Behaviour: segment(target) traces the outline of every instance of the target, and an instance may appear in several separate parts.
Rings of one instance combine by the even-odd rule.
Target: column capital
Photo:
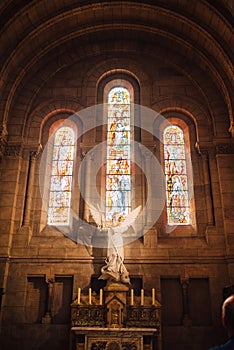
[[[47,284],[51,284],[55,283],[55,281],[54,276],[50,276],[46,275],[46,282]]]
[[[195,148],[199,155],[202,156],[207,156],[205,157],[211,156],[215,156],[216,153],[215,146],[213,143],[209,142],[196,142],[195,144]]]
[[[189,276],[180,276],[180,282],[183,287],[186,287],[189,283]]]
[[[32,150],[30,150],[30,158],[32,159],[36,159],[41,155],[43,148],[41,144],[39,143],[37,147],[38,148],[36,148]]]

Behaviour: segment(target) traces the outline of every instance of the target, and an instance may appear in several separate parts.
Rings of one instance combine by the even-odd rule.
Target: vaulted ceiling
[[[87,60],[99,61],[127,57],[137,61],[139,65],[148,59],[148,66],[143,68],[150,75],[151,65],[158,61],[165,63],[188,78],[201,91],[208,106],[221,99],[226,107],[229,125],[233,124],[234,92],[234,79],[233,56],[234,41],[233,32],[233,22],[234,2],[230,0],[201,0],[197,1],[179,0],[117,1],[33,0],[3,0],[0,5],[0,57],[1,81],[0,85],[1,97],[0,107],[5,127],[12,114],[15,101],[20,98],[22,104],[27,104],[29,114],[41,86],[53,75],[72,64],[80,62],[84,67]],[[116,70],[119,64],[116,60]]]

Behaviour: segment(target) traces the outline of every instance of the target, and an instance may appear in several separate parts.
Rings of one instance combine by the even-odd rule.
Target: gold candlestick
[[[103,303],[103,289],[100,289],[100,305],[104,304]]]
[[[78,288],[77,302],[78,305],[80,305],[81,289],[82,288]]]
[[[144,289],[141,289],[141,306],[145,305],[144,304]]]
[[[131,289],[131,296],[130,305],[133,306],[134,304],[134,289]]]
[[[92,290],[90,287],[89,290],[89,305],[91,305],[92,301],[92,295],[91,292],[92,294]]]
[[[152,305],[155,305],[155,288],[152,288]]]

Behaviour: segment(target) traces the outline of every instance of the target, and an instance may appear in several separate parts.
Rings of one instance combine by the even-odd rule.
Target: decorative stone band
[[[71,321],[72,327],[105,327],[107,323],[107,308],[103,305],[82,305],[72,304]],[[124,327],[135,327],[139,328],[146,327],[144,328],[151,327],[160,328],[160,320],[159,307],[155,306],[127,306],[126,319]]]
[[[4,156],[16,158],[20,157],[24,154],[23,153],[22,145],[18,144],[7,144],[4,149]]]
[[[216,153],[219,154],[234,154],[234,143],[232,142],[233,143],[229,142],[231,143],[221,143],[217,145],[216,146]]]
[[[195,145],[195,147],[197,151],[200,155],[211,155],[215,156],[215,154],[234,154],[234,144],[232,140],[229,141],[231,142],[225,143],[219,143],[215,145],[214,144],[204,145],[206,144],[201,144],[197,142]]]
[[[106,318],[105,307],[103,306],[94,306],[96,305],[88,306],[82,306],[74,305],[73,303],[72,307],[71,318],[72,327],[78,326],[85,327],[83,326],[94,327],[92,326],[99,327],[104,327],[106,323]]]
[[[29,147],[31,148],[26,147],[21,143],[13,143],[7,142],[7,139],[1,137],[0,140],[0,157],[6,156],[7,157],[12,157],[14,158],[21,157],[29,155],[31,159],[36,159],[40,156],[42,149],[41,143],[35,147]]]

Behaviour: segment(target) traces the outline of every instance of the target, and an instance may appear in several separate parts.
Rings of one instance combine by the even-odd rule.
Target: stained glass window
[[[52,166],[50,186],[49,200],[48,215],[48,225],[69,225],[69,218],[71,202],[72,179],[73,171],[74,149],[74,132],[72,128],[64,126],[57,130],[55,134],[54,139],[52,162]]]
[[[164,154],[166,186],[166,190],[167,222],[170,225],[185,225],[190,224],[190,212],[189,208],[188,187],[188,182],[186,164],[185,145],[184,138],[184,134],[181,128],[175,125],[167,126],[164,132]]]
[[[130,123],[130,95],[127,89],[119,86],[111,89],[108,95],[108,103],[107,142],[107,154],[106,177],[106,219],[109,220],[119,219],[120,217],[124,218],[131,210],[131,171],[130,148],[130,136],[131,132]]]

